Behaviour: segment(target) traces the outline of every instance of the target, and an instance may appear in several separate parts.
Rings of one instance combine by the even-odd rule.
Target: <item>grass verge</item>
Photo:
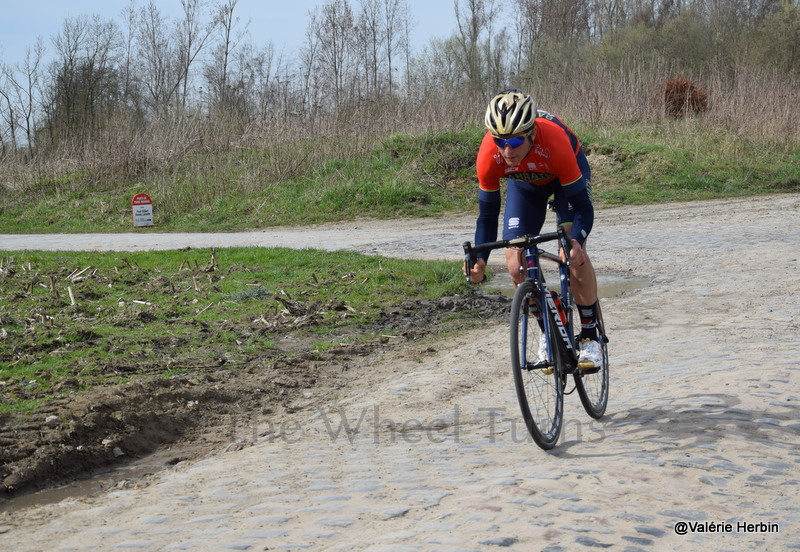
[[[436,299],[463,291],[462,277],[453,263],[400,260],[346,253],[288,249],[234,248],[227,249],[124,253],[12,253],[0,260],[0,413],[35,409],[41,402],[99,386],[116,384],[141,376],[167,377],[210,369],[233,370],[256,362],[265,365],[279,358],[374,337],[388,326],[380,319],[410,297],[420,300]]]
[[[0,233],[57,232],[128,232],[132,226],[130,201],[134,194],[147,193],[153,199],[156,228],[163,231],[230,231],[285,225],[302,225],[363,218],[425,217],[447,212],[477,211],[474,159],[484,130],[474,125],[461,130],[385,136],[347,157],[313,157],[314,152],[330,150],[322,144],[297,144],[293,153],[282,143],[264,145],[264,149],[190,153],[169,167],[133,180],[126,177],[98,182],[89,173],[73,172],[21,186],[0,186]],[[597,206],[706,199],[800,190],[800,146],[791,138],[780,144],[769,144],[706,125],[701,118],[658,123],[596,128],[573,125],[587,150],[593,170],[594,199]]]
[[[800,191],[800,149],[789,140],[784,144],[770,146],[745,140],[719,129],[703,128],[698,121],[674,121],[658,127],[637,126],[602,132],[586,130],[583,134],[593,172],[594,197],[599,205],[644,204],[737,197],[762,194]]]

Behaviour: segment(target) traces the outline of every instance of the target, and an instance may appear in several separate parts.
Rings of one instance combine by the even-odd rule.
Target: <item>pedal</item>
[[[526,370],[529,371],[536,370],[540,370],[543,374],[548,375],[553,374],[553,367],[549,365],[546,361],[541,361],[543,362],[529,363],[526,364]]]
[[[578,366],[582,374],[592,374],[600,371],[601,367],[596,365],[592,362],[580,362]]]

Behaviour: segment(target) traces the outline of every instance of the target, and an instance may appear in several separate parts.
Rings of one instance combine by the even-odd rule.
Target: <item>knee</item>
[[[516,269],[512,269],[512,267],[509,267],[509,273],[513,282],[516,287],[525,281],[525,275],[522,270],[522,266],[517,266]]]
[[[587,256],[584,262],[580,265],[574,265],[574,264],[570,266],[570,275],[573,280],[583,280],[594,277],[594,269],[590,260]]]
[[[506,258],[508,271],[514,284],[518,285],[525,280],[525,276],[521,259],[521,250],[510,250],[506,250]]]

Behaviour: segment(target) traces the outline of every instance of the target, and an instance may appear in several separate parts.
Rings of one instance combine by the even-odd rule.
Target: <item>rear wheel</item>
[[[552,356],[551,362],[546,359],[540,361],[538,353],[542,337],[544,333],[533,312],[537,312],[549,317],[551,327],[555,327],[548,309],[541,309],[541,298],[533,282],[527,279],[517,289],[511,307],[510,331],[511,337],[511,361],[519,403],[528,431],[538,445],[544,449],[554,448],[559,436],[563,418],[563,387],[561,357],[555,342],[552,338],[550,348]]]
[[[602,365],[596,370],[584,371],[579,368],[575,370],[574,377],[579,396],[585,410],[592,418],[599,419],[604,415],[607,406],[609,387],[609,369],[608,350],[606,333],[598,301],[598,332],[600,345],[602,353]],[[580,320],[576,308],[573,313],[573,320],[577,320],[577,326],[580,327]]]

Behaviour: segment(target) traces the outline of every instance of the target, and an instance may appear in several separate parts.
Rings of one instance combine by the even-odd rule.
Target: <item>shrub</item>
[[[694,81],[682,75],[668,79],[665,84],[664,95],[664,103],[667,114],[676,117],[683,117],[690,111],[696,114],[702,114],[708,110],[708,93],[703,89],[696,86]]]

